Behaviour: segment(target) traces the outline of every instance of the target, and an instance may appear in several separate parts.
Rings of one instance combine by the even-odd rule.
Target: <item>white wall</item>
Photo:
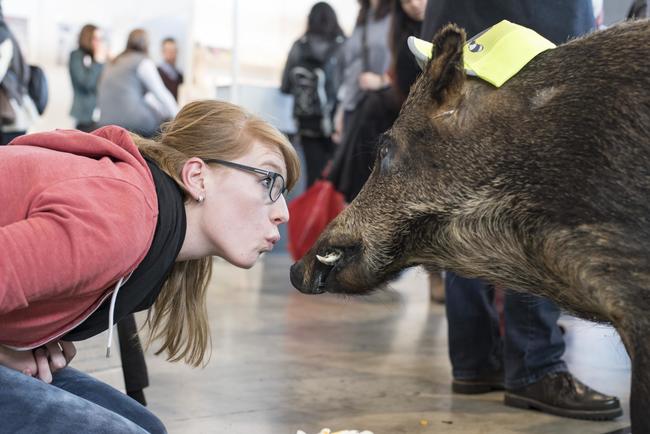
[[[50,86],[50,102],[45,114],[33,130],[72,126],[72,119],[67,115],[71,102],[72,92],[66,65],[69,51],[75,47],[79,29],[86,23],[93,23],[103,29],[108,41],[111,54],[115,55],[123,49],[129,31],[137,27],[143,27],[149,32],[151,41],[150,53],[155,60],[159,60],[159,41],[166,36],[174,36],[179,42],[179,64],[186,74],[187,81],[191,81],[193,42],[230,51],[233,41],[233,2],[237,1],[240,13],[239,28],[239,62],[251,66],[253,71],[260,71],[255,81],[270,86],[276,86],[290,46],[305,30],[307,15],[315,0],[114,0],[109,1],[85,0],[2,0],[3,11],[9,22],[13,19],[17,26],[24,25],[26,39],[22,47],[28,61],[39,64],[45,69]],[[352,29],[358,8],[356,0],[330,0],[345,31],[349,33]],[[204,88],[201,95],[192,92],[192,97],[211,97]]]
[[[68,115],[72,97],[72,91],[67,68],[68,53],[77,46],[77,39],[80,28],[87,23],[92,23],[102,28],[107,39],[110,53],[114,55],[123,50],[128,33],[134,28],[143,27],[150,33],[150,53],[155,61],[160,58],[159,41],[166,36],[172,36],[178,39],[180,48],[179,59],[180,66],[189,65],[190,32],[192,13],[192,2],[143,0],[114,0],[110,2],[93,0],[2,0],[3,11],[10,25],[13,19],[19,23],[26,23],[26,41],[22,41],[22,47],[28,62],[41,65],[45,70],[48,79],[50,91],[50,100],[45,113],[31,131],[73,127],[73,121]]]

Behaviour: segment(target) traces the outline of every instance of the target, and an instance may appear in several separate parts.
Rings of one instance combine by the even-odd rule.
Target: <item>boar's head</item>
[[[574,41],[538,55],[525,68],[498,89],[484,81],[465,75],[463,61],[464,31],[450,24],[433,38],[434,54],[413,86],[396,122],[380,139],[373,171],[357,198],[326,229],[310,251],[291,268],[291,283],[304,293],[364,293],[393,278],[404,268],[422,264],[434,269],[451,270],[468,277],[479,277],[516,289],[548,288],[553,291],[576,286],[585,275],[580,267],[593,268],[600,262],[611,265],[616,240],[621,240],[631,218],[647,207],[642,189],[648,187],[648,147],[628,144],[647,143],[648,107],[647,76],[633,71],[650,70],[650,62],[640,55],[631,66],[631,54],[648,36],[650,26],[643,23],[627,24]],[[603,282],[590,282],[591,286],[602,286]]]
[[[436,35],[433,41],[435,56],[412,89],[399,117],[391,129],[380,138],[373,172],[357,198],[328,227],[305,257],[293,266],[291,272],[292,284],[305,293],[333,292],[344,293],[363,293],[392,278],[402,269],[422,263],[422,255],[427,256],[427,262],[444,252],[437,233],[454,207],[461,200],[462,190],[468,187],[455,173],[448,177],[443,173],[453,167],[464,168],[473,164],[471,153],[458,151],[463,138],[458,136],[459,117],[467,116],[472,107],[459,107],[467,98],[468,89],[463,68],[462,48],[465,42],[465,33],[460,29],[450,25]],[[479,84],[471,91],[482,92],[488,87]]]

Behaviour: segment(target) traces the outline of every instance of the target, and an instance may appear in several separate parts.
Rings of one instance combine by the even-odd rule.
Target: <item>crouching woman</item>
[[[284,136],[266,122],[227,102],[199,101],[186,105],[155,140],[146,140],[111,125],[89,134],[71,130],[32,134],[18,138],[0,150],[0,325],[0,416],[3,432],[165,432],[164,426],[149,410],[115,389],[68,366],[76,351],[73,342],[99,334],[133,312],[148,310],[149,340],[158,339],[169,361],[183,360],[196,367],[206,361],[210,341],[206,305],[206,291],[211,273],[212,256],[218,256],[238,267],[251,268],[261,253],[271,250],[280,237],[278,227],[289,219],[284,193],[294,185],[300,169],[296,153]]]

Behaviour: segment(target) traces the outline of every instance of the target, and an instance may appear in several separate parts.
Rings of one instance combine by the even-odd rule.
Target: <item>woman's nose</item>
[[[289,213],[285,197],[282,194],[279,199],[275,202],[273,204],[271,208],[271,219],[273,223],[277,225],[289,222]]]

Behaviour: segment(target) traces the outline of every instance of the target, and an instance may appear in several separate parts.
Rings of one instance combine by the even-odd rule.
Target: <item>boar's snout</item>
[[[290,267],[290,280],[293,286],[303,293],[308,294],[316,294],[324,292],[324,290],[321,290],[318,286],[312,287],[309,282],[305,281],[304,277],[305,275],[305,266],[302,260],[295,263]]]
[[[341,284],[338,280],[338,274],[349,265],[352,260],[357,257],[360,250],[360,245],[344,247],[334,247],[321,244],[307,253],[302,259],[291,266],[290,273],[290,279],[293,286],[297,288],[300,292],[308,294],[320,294],[326,292],[348,292]]]

